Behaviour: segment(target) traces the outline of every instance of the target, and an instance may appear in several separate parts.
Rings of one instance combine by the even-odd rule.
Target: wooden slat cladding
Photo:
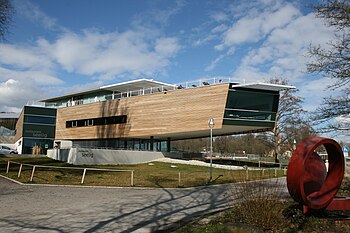
[[[215,128],[220,129],[222,125],[229,84],[218,84],[220,85],[205,86],[197,88],[185,89],[141,96],[133,97],[122,99],[58,109],[57,114],[56,139],[85,139],[108,138],[117,138],[122,137],[129,138],[138,137],[149,138],[150,136],[159,137],[166,137],[167,134],[184,133],[195,131],[208,130],[208,119],[212,116],[215,120]],[[127,115],[127,123],[123,124],[66,128],[66,121],[84,119],[112,116]]]

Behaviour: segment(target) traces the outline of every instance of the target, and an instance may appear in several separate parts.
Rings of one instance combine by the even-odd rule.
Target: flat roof
[[[121,92],[131,91],[136,90],[152,88],[163,87],[173,87],[177,85],[174,85],[161,82],[155,81],[152,79],[136,79],[138,80],[133,80],[125,82],[114,84],[108,85],[93,89],[67,94],[50,98],[39,100],[39,102],[46,102],[55,101],[63,98],[67,98],[80,95],[94,93],[102,91]]]
[[[258,82],[260,83],[255,83],[241,84],[235,85],[230,88],[241,87],[256,89],[272,91],[281,91],[289,89],[293,89],[297,88],[295,86],[283,85],[278,84],[264,83]]]
[[[163,83],[164,82],[155,81],[152,79],[136,79],[138,80],[133,80],[125,82],[108,85],[97,88],[92,89],[63,95],[40,100],[38,102],[51,102],[80,95],[96,93],[103,91],[118,92],[125,92],[145,89],[154,88],[159,88],[163,87],[171,89],[175,89],[178,85]],[[274,84],[258,82],[259,83],[248,83],[246,84],[232,83],[232,86],[229,88],[242,87],[256,89],[272,91],[280,91],[288,89],[295,89],[295,87],[286,85]],[[206,85],[210,85],[223,84],[221,83],[214,83],[210,84],[206,81]],[[193,87],[197,87],[197,85],[192,85]],[[203,82],[198,82],[201,84]],[[192,88],[191,86],[187,88]]]
[[[120,83],[104,86],[100,87],[100,89],[112,91],[116,91],[123,92],[133,90],[146,89],[156,87],[166,87],[164,86],[173,87],[177,85],[174,85],[161,82],[155,81],[152,79],[137,79],[139,80],[134,80]]]
[[[10,112],[0,112],[0,119],[8,119],[12,118],[15,119],[19,118],[20,113]]]

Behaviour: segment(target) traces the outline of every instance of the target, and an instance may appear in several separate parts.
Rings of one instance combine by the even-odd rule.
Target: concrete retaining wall
[[[67,162],[71,164],[78,165],[83,165],[112,164],[135,164],[148,162],[160,158],[164,158],[163,152],[138,151],[118,150],[96,149],[74,148],[69,149],[56,149],[48,150],[47,156],[54,159]]]

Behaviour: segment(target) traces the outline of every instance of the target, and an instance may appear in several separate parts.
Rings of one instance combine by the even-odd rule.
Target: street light
[[[213,142],[212,137],[213,137],[212,134],[212,130],[215,124],[214,119],[212,118],[210,118],[208,122],[208,124],[210,128],[210,178],[209,182],[213,181],[212,180],[212,156],[213,152],[212,147],[212,140]]]

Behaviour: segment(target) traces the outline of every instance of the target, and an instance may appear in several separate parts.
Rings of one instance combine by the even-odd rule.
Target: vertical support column
[[[170,138],[167,138],[167,152],[170,152],[171,148],[171,143]]]
[[[154,136],[151,136],[150,139],[150,146],[149,150],[152,151],[154,151],[154,145],[153,147],[154,141]]]

